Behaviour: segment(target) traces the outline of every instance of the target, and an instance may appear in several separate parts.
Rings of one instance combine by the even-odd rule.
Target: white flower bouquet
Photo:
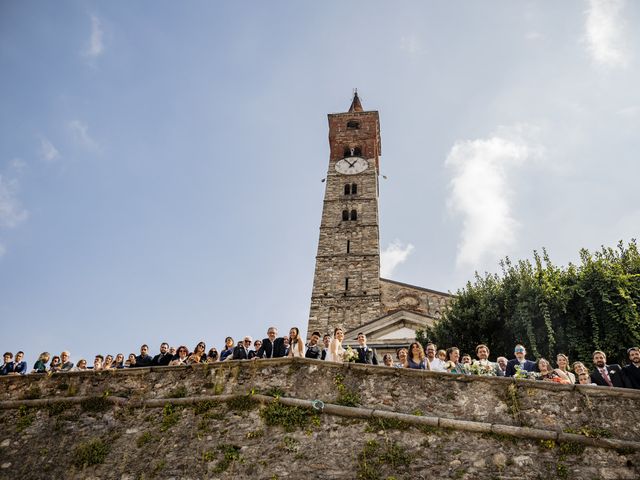
[[[358,352],[354,350],[349,346],[348,346],[344,353],[343,358],[344,362],[355,362],[358,358]]]

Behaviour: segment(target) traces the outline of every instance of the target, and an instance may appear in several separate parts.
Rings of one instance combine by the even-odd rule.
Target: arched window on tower
[[[361,147],[357,146],[353,147],[345,147],[344,150],[344,156],[345,158],[354,157],[361,157],[362,155],[362,151]]]
[[[354,208],[354,210],[351,210],[350,217],[351,221],[356,221],[357,219],[357,212]]]
[[[357,184],[355,183],[354,182],[351,186],[351,193],[352,195],[356,195],[357,193]]]
[[[347,122],[347,129],[359,129],[360,127],[360,126],[359,122],[352,120]]]
[[[345,221],[349,221],[349,211],[347,210],[343,210],[342,213],[342,220]]]
[[[344,189],[344,195],[350,195],[352,192],[351,185],[349,184],[345,184]]]

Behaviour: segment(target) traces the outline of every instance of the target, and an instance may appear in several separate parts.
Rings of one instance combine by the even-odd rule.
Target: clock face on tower
[[[336,164],[335,168],[338,173],[347,175],[360,173],[364,171],[368,168],[368,163],[365,159],[357,157],[349,157],[339,160]]]

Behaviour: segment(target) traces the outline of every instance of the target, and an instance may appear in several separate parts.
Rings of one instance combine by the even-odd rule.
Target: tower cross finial
[[[356,112],[362,112],[363,108],[358,95],[357,88],[353,88],[353,99],[350,107],[348,111],[349,113]]]

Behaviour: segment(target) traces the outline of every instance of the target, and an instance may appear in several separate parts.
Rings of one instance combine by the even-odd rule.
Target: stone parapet
[[[431,478],[638,478],[640,430],[640,391],[568,385],[490,377],[474,377],[353,364],[337,364],[305,359],[248,360],[187,367],[158,367],[97,372],[80,372],[0,378],[0,478],[217,478],[227,478],[231,475],[256,478],[416,478],[428,468]],[[269,395],[282,395],[282,402],[272,405]]]

